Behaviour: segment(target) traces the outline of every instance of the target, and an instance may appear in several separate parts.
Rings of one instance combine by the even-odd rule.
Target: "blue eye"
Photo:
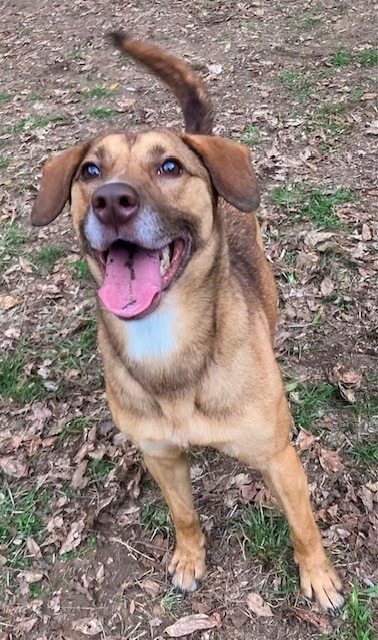
[[[181,174],[183,170],[181,165],[177,160],[173,159],[166,159],[160,167],[158,173],[170,176],[177,176]]]
[[[81,170],[81,174],[84,180],[89,180],[97,177],[101,175],[101,171],[98,166],[93,163],[87,163],[85,164],[84,164]]]

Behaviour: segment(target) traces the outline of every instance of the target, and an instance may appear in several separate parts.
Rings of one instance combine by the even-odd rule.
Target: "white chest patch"
[[[166,358],[173,354],[177,348],[176,334],[175,327],[177,327],[178,318],[176,312],[170,309],[157,309],[156,311],[142,319],[136,320],[130,320],[124,323],[125,331],[127,335],[127,350],[129,357],[138,360],[148,358]]]

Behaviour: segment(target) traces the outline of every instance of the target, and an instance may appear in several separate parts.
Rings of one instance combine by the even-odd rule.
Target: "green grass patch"
[[[301,102],[307,101],[314,90],[317,81],[312,74],[290,71],[279,73],[276,77],[277,82],[289,93]]]
[[[33,92],[29,94],[26,99],[31,102],[38,101],[42,101],[44,97],[42,94],[35,92]]]
[[[11,134],[14,135],[27,130],[32,130],[40,128],[43,128],[52,123],[56,123],[66,121],[68,118],[64,115],[51,115],[44,118],[37,118],[33,117],[26,119],[22,120],[7,127],[1,131],[0,135],[7,135]]]
[[[183,601],[183,594],[178,592],[175,588],[170,588],[164,595],[160,600],[160,604],[164,612],[169,613],[176,613]]]
[[[89,553],[93,552],[97,546],[97,540],[95,536],[88,536],[77,549],[64,553],[60,555],[60,561],[65,562],[73,558],[80,558],[84,557]]]
[[[303,384],[294,382],[286,385],[286,389],[290,394],[291,405],[293,412],[293,416],[297,425],[306,430],[316,430],[315,424],[325,413],[330,408],[330,404],[334,404],[337,398],[337,388],[329,383],[319,382],[312,384]]]
[[[9,157],[4,155],[0,155],[0,169],[3,169],[7,167],[10,163],[10,159]]]
[[[347,66],[352,63],[352,58],[351,53],[343,49],[334,52],[330,58],[329,61],[330,65],[334,67],[340,67]]]
[[[278,510],[257,505],[249,505],[243,514],[241,527],[246,546],[247,556],[272,569],[277,573],[276,588],[267,590],[267,593],[272,593],[277,596],[287,595],[298,589],[299,585],[294,565],[291,559],[292,553],[287,520]]]
[[[46,271],[51,272],[57,260],[64,256],[66,252],[66,249],[54,247],[45,247],[40,250],[38,254],[32,256],[33,261],[36,267],[42,270]]]
[[[372,442],[367,442],[354,445],[349,451],[359,462],[362,462],[374,464],[378,464],[378,441]]]
[[[47,397],[48,392],[44,386],[42,378],[31,370],[30,365],[30,357],[34,355],[29,348],[31,347],[19,346],[16,352],[8,353],[4,352],[0,354],[0,397],[5,400],[10,398],[19,404],[24,405],[32,402],[36,400],[42,400]]]
[[[270,193],[270,198],[273,203],[286,211],[287,215],[294,216],[292,221],[305,220],[309,220],[315,227],[320,228],[336,229],[341,226],[341,222],[335,211],[337,206],[354,200],[354,195],[349,191],[342,189],[337,189],[331,190],[324,188],[315,188],[305,184],[297,182],[276,188]]]
[[[378,49],[376,48],[372,48],[370,49],[366,49],[359,54],[358,59],[359,64],[364,67],[372,67],[378,65]]]
[[[259,129],[253,125],[247,124],[244,128],[239,137],[234,138],[239,142],[248,146],[253,146],[258,145],[261,141],[261,133]]]
[[[11,94],[4,92],[0,92],[0,102],[4,102],[9,101],[11,100],[13,96]]]
[[[8,485],[3,481],[0,492],[0,541],[1,553],[7,558],[6,568],[15,569],[22,569],[30,565],[26,544],[27,538],[31,536],[39,545],[48,533],[44,530],[42,517],[48,512],[50,500],[49,494],[38,486],[31,487],[23,484],[12,492]]]
[[[74,261],[67,261],[67,265],[72,269],[72,275],[75,280],[88,280],[90,277],[90,272],[87,263],[83,260],[79,259]]]
[[[88,111],[88,114],[92,117],[99,119],[106,119],[117,115],[118,113],[116,110],[108,108],[98,107],[97,108],[93,108]]]
[[[93,484],[98,485],[102,483],[104,479],[113,468],[115,466],[111,462],[105,459],[94,459],[89,462],[87,467],[85,475],[90,478],[90,482]]]
[[[56,444],[56,448],[60,446],[67,438],[81,436],[86,428],[90,423],[90,419],[83,417],[77,417],[68,422],[63,428],[57,439]]]
[[[325,635],[318,636],[316,640],[376,640],[376,633],[374,629],[373,621],[372,600],[378,598],[378,585],[361,589],[355,580],[351,591],[346,598],[346,603],[342,613],[343,624],[337,632]]]
[[[166,536],[172,533],[172,526],[168,507],[165,502],[158,500],[153,502],[146,502],[142,505],[140,513],[140,522],[143,527],[148,529],[152,534],[152,538],[159,534]]]

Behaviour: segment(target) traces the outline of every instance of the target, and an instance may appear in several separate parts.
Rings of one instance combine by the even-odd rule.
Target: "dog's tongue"
[[[148,309],[157,293],[161,292],[162,280],[160,272],[160,260],[158,251],[147,251],[134,247],[130,247],[125,244],[117,243],[110,247],[106,262],[106,266],[104,282],[98,292],[100,298],[108,310],[114,314],[126,318],[132,318]]]

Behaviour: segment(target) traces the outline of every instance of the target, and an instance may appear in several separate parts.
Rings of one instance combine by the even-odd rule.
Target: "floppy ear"
[[[33,206],[31,214],[31,221],[33,226],[43,226],[48,224],[54,220],[62,211],[66,203],[69,198],[72,180],[75,172],[77,168],[88,148],[90,143],[87,143],[73,147],[59,154],[46,163],[43,168],[42,178],[40,188]]]
[[[241,211],[249,212],[254,211],[258,208],[260,199],[256,178],[251,162],[249,149],[243,145],[217,136],[191,135],[182,134],[182,139],[202,160],[210,175],[215,188],[224,199]]]

